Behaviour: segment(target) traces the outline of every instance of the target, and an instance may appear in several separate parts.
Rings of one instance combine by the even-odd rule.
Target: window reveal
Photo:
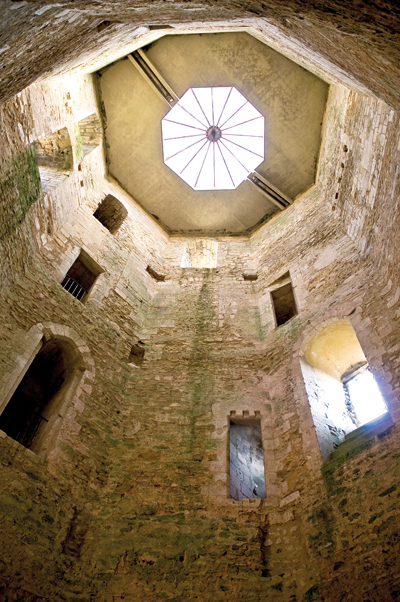
[[[258,498],[265,499],[267,495],[265,487],[264,466],[264,454],[262,445],[261,430],[261,426],[259,421],[247,421],[243,423],[231,420],[230,421],[230,496],[234,499],[238,501],[245,499]]]

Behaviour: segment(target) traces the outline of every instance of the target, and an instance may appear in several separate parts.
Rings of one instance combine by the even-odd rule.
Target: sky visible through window
[[[235,189],[264,159],[264,118],[252,104],[234,87],[216,87],[212,88],[190,88],[170,111],[162,121],[162,129],[164,162],[170,168],[195,190],[218,190]]]
[[[350,396],[351,401],[355,410],[358,419],[361,425],[365,424],[387,412],[387,408],[381,394],[373,375],[369,370],[365,370],[347,382],[347,386]]]

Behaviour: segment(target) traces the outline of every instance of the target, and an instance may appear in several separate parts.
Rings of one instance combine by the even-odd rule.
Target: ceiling
[[[310,364],[328,374],[339,381],[345,372],[349,371],[353,367],[366,363],[366,358],[354,330],[351,325],[347,320],[341,320],[327,326],[316,334],[309,343],[305,352],[305,358]]]
[[[153,64],[180,98],[189,87],[216,86],[235,86],[265,117],[265,159],[256,171],[287,195],[293,199],[314,184],[321,137],[321,129],[327,98],[328,84],[248,34],[233,33],[166,35],[143,49]],[[126,57],[99,71],[99,91],[102,103],[109,173],[145,210],[156,218],[170,233],[211,235],[224,234],[246,234],[280,210],[252,184],[246,180],[235,190],[219,191],[195,191],[163,163],[161,132],[161,121],[170,107],[157,95],[130,61]]]

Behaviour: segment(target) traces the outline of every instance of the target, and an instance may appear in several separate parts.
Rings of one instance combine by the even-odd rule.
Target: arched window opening
[[[350,432],[378,418],[387,412],[387,408],[369,366],[355,332],[348,320],[342,319],[320,328],[308,343],[300,360],[303,375],[322,456],[326,460],[332,451],[341,443]]]
[[[267,495],[265,487],[264,464],[264,456],[261,433],[261,425],[259,420],[242,418],[236,418],[230,417],[230,496],[237,501],[256,498],[266,499]]]
[[[61,286],[77,299],[82,302],[86,301],[90,290],[98,276],[103,272],[102,268],[86,253],[82,249],[78,257],[69,269],[61,283]]]
[[[94,216],[101,224],[109,230],[111,234],[116,234],[129,213],[121,202],[112,195],[107,195],[95,211]]]
[[[39,452],[54,432],[54,428],[62,416],[66,393],[76,376],[78,358],[69,342],[56,339],[51,339],[47,341],[43,340],[42,346],[32,362],[11,398],[0,416],[0,427],[7,435],[32,451]]]

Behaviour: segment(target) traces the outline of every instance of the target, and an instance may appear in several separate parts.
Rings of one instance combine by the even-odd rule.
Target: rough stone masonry
[[[58,346],[63,365],[56,395],[51,399],[30,450],[0,430],[0,585],[1,599],[8,602],[110,602],[263,601],[389,602],[400,600],[400,505],[399,394],[400,390],[399,173],[399,9],[396,3],[282,2],[190,2],[5,0],[1,5],[0,56],[0,296],[0,412],[17,389],[32,361],[50,343]],[[168,25],[183,33],[200,28],[252,28],[268,43],[330,83],[316,184],[249,237],[220,236],[212,243],[168,235],[107,173],[93,72],[140,45],[140,38]],[[323,462],[300,365],[303,346],[324,324],[344,318],[352,325],[389,409],[384,427],[360,428]],[[236,501],[229,496],[229,425],[232,418],[260,423],[267,497]],[[33,144],[67,128],[73,162],[47,187]],[[298,313],[277,329],[270,291],[273,283],[289,272]],[[82,303],[59,284],[79,256],[96,280]],[[93,215],[109,194],[127,208],[127,216],[114,234]],[[217,267],[179,267],[188,248],[194,265],[203,265],[195,249],[214,249],[217,242]],[[89,150],[78,123],[93,115],[94,132]],[[145,351],[140,367],[131,360],[135,344]]]

